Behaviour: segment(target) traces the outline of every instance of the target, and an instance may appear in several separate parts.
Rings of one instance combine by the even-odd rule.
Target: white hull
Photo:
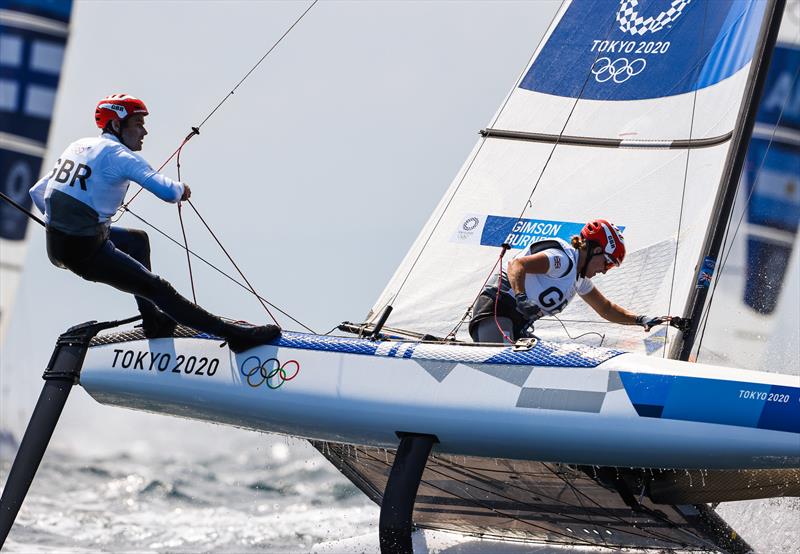
[[[538,344],[528,352],[513,352],[509,347],[480,347],[371,341],[286,333],[278,345],[262,346],[236,357],[209,338],[138,340],[94,346],[88,352],[80,383],[98,402],[314,439],[395,449],[399,432],[432,434],[439,438],[436,452],[454,454],[604,466],[720,469],[800,467],[800,389],[796,377],[685,363],[574,345]],[[281,364],[288,379],[278,389],[279,373],[266,382],[260,368],[268,375]]]

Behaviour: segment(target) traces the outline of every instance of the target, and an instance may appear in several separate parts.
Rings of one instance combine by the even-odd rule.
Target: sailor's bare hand
[[[180,201],[185,201],[189,199],[191,195],[191,190],[187,183],[183,183],[184,187],[184,190],[182,196],[181,195]]]

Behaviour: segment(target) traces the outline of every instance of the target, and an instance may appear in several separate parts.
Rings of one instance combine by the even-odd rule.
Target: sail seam
[[[673,139],[620,139],[549,134],[487,128],[480,131],[481,137],[547,143],[554,143],[579,146],[617,148],[666,149],[689,149],[713,147],[729,141],[732,137],[732,131],[722,135],[698,139]]]

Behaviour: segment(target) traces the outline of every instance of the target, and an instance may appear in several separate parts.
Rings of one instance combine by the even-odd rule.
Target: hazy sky
[[[193,201],[260,293],[320,333],[344,320],[361,321],[477,140],[479,129],[486,125],[524,67],[560,2],[535,0],[524,2],[320,2],[203,127],[182,154],[182,176],[193,188]],[[72,26],[44,168],[48,168],[71,140],[96,133],[92,113],[97,100],[108,93],[125,92],[143,98],[150,109],[143,155],[157,167],[242,77],[311,2],[75,2]],[[41,387],[40,376],[58,335],[71,325],[90,319],[113,319],[135,314],[133,298],[104,285],[89,283],[50,265],[45,252],[43,231],[32,226],[26,268],[2,354],[2,388],[14,391],[0,412],[4,425],[19,426]],[[263,308],[246,292],[195,260],[193,266],[199,303],[213,312],[254,322],[268,321]],[[114,417],[131,424],[112,433],[122,442],[137,432],[137,419],[128,412],[96,405],[82,390],[74,392],[61,428]],[[179,248],[151,232],[154,270],[172,282],[185,296],[191,294],[184,254]],[[131,208],[177,238],[180,234],[175,207],[143,192]],[[233,270],[187,207],[186,215],[189,246],[233,274]],[[74,445],[68,431],[58,431],[54,441]],[[129,214],[119,224],[141,227]],[[174,164],[165,173],[175,177]]]

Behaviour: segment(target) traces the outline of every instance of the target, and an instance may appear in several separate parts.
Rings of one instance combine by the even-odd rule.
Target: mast
[[[759,39],[759,49],[754,53],[747,92],[737,120],[737,131],[734,136],[734,144],[723,174],[723,184],[716,199],[701,255],[696,266],[697,284],[688,298],[684,313],[691,320],[691,325],[673,347],[672,356],[682,360],[688,360],[695,342],[709,290],[711,278],[703,279],[702,275],[706,272],[713,274],[719,254],[722,248],[728,221],[730,217],[746,155],[779,30],[786,0],[772,0],[767,7]]]

